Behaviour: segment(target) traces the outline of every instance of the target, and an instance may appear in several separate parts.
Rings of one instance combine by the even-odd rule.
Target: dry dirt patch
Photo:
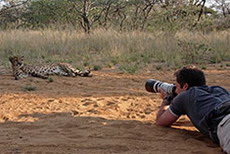
[[[0,152],[3,153],[51,153],[55,154],[78,153],[160,153],[209,153],[221,153],[221,149],[214,144],[197,131],[186,117],[182,117],[177,123],[170,128],[157,127],[155,124],[155,116],[161,102],[158,95],[149,93],[145,91],[144,85],[147,79],[153,78],[169,82],[173,82],[173,71],[157,71],[146,74],[139,74],[133,75],[101,71],[95,72],[93,78],[84,78],[78,77],[74,78],[53,76],[52,81],[35,78],[28,78],[21,80],[15,80],[8,71],[0,74]],[[209,85],[221,85],[230,90],[230,85],[229,79],[230,75],[229,70],[211,70],[205,71]],[[33,91],[27,91],[29,87],[34,87]]]

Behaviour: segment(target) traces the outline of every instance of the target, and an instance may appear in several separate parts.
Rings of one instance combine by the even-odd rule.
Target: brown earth
[[[155,117],[161,102],[158,94],[149,93],[145,91],[144,85],[147,79],[152,78],[159,79],[162,81],[173,82],[173,71],[156,71],[143,74],[132,75],[113,72],[109,70],[105,70],[94,72],[93,78],[69,77],[64,77],[52,76],[53,81],[40,79],[32,77],[20,80],[14,80],[10,70],[2,70],[0,73],[0,153],[13,154],[87,154],[91,153],[96,154],[120,153],[133,154],[157,154],[168,153],[172,154],[185,153],[197,153],[202,154],[221,153],[221,149],[197,131],[186,117],[182,117],[170,128],[159,127],[155,125]],[[230,90],[230,85],[229,79],[230,75],[230,69],[224,70],[207,70],[205,71],[209,85],[220,85]]]

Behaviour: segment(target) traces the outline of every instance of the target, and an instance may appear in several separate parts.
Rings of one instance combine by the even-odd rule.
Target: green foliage
[[[222,29],[230,26],[217,26],[222,20],[218,22],[219,17],[215,11],[209,8],[205,8],[199,22],[197,22],[201,7],[185,1],[168,1],[168,5],[166,2],[135,0],[123,1],[125,0],[86,0],[82,1],[78,0],[37,0],[35,1],[31,1],[19,7],[13,7],[4,11],[0,10],[0,28],[27,28],[38,29],[42,28],[71,29],[82,29],[88,33],[96,28],[113,29],[124,31],[136,30],[153,31],[175,31],[185,29],[197,29],[207,31],[214,29],[218,27]]]
[[[52,77],[49,77],[48,79],[48,83],[49,81],[50,83],[55,81],[54,80]]]
[[[155,30],[172,31],[184,30],[189,29],[196,29],[202,26],[207,20],[207,19],[211,20],[211,16],[205,14],[202,16],[202,20],[197,24],[196,25],[200,11],[200,7],[199,9],[197,6],[191,4],[189,5],[177,5],[167,6],[167,9],[159,10],[155,16],[155,17],[153,20],[153,26]],[[211,12],[210,14],[214,12],[209,11]]]
[[[182,59],[183,59],[185,64],[195,64],[195,63],[199,64],[204,63],[208,63],[212,61],[210,58],[211,57],[210,53],[212,53],[210,48],[206,45],[201,43],[196,43],[184,41],[178,41],[178,46],[180,46],[180,48],[182,55]]]
[[[22,17],[25,22],[26,20],[26,26],[34,28],[44,28],[49,26],[50,25],[60,24],[60,25],[68,23],[69,24],[76,25],[78,16],[76,10],[69,10],[72,8],[71,3],[67,0],[41,0],[37,1],[32,1],[28,8],[26,12],[22,14]]]
[[[135,73],[140,69],[138,65],[136,64],[124,64],[120,66],[119,65],[119,69],[124,72],[133,74],[134,73]]]
[[[101,70],[103,68],[99,65],[95,65],[94,67],[93,65],[93,70]]]
[[[36,89],[36,87],[35,86],[27,85],[22,88],[24,92],[25,91],[35,91]]]
[[[161,70],[162,68],[162,66],[158,65],[157,67],[156,65],[156,70]]]

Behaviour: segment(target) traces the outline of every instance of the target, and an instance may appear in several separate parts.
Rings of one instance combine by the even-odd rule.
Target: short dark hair
[[[187,83],[189,87],[196,86],[201,86],[206,85],[206,81],[205,76],[203,71],[199,69],[194,66],[187,66],[185,67],[184,67],[175,72],[176,80],[180,85],[181,87],[186,83]]]

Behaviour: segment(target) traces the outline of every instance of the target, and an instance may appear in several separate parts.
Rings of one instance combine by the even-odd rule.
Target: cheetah
[[[72,76],[71,77],[79,76],[82,77],[91,77],[92,75],[90,71],[90,70],[81,71],[77,69],[74,69],[70,64],[66,63],[61,63],[42,65],[28,65],[23,62],[24,61],[24,57],[22,56],[12,56],[14,57],[9,57],[9,61],[11,62],[13,71],[13,74],[16,80],[30,76],[36,77],[44,79],[47,79],[49,75]]]

